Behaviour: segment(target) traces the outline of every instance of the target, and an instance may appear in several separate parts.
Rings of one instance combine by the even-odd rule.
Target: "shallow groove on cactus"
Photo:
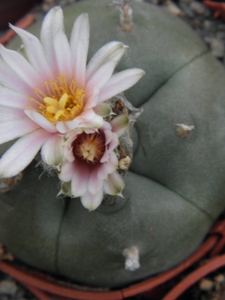
[[[208,49],[206,50],[192,58],[189,62],[185,63],[184,65],[179,68],[174,72],[158,87],[157,88],[147,99],[138,106],[136,107],[140,108],[148,101],[150,101],[153,96],[174,76],[181,70],[185,68],[187,66],[194,62],[205,55],[208,55],[206,54],[210,53]]]
[[[54,263],[56,272],[60,273],[59,272],[58,263],[58,256],[59,242],[61,231],[62,226],[64,218],[68,209],[70,200],[69,196],[62,199],[62,200],[64,204],[64,209],[60,222],[58,229],[57,235],[56,236],[56,240],[55,255],[54,259],[55,261]]]
[[[139,175],[147,179],[149,179],[154,182],[161,185],[167,189],[171,191],[175,194],[181,197],[181,199],[182,199],[193,206],[194,207],[201,212],[206,216],[210,219],[208,220],[214,221],[214,217],[209,214],[209,212],[208,212],[202,208],[192,201],[186,198],[182,195],[177,192],[178,191],[173,190],[167,186],[162,183],[151,178],[139,173],[136,171],[132,169],[132,167],[129,169],[133,172],[134,172]],[[129,174],[128,175],[129,177]]]

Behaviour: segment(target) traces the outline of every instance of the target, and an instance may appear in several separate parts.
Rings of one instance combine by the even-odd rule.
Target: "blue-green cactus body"
[[[145,109],[135,126],[134,133],[135,150],[131,170],[125,180],[124,199],[119,198],[114,206],[101,206],[95,211],[90,213],[83,207],[78,199],[57,199],[58,180],[45,174],[39,178],[42,170],[31,165],[26,169],[22,180],[12,191],[1,195],[0,226],[0,240],[20,259],[31,265],[47,271],[67,277],[88,286],[118,287],[173,267],[193,252],[203,239],[213,222],[224,208],[225,190],[224,186],[225,172],[225,73],[222,67],[212,56],[187,25],[183,23],[177,18],[152,5],[145,3],[134,3],[133,29],[129,32],[120,30],[118,10],[108,6],[105,0],[84,0],[66,8],[65,13],[66,30],[70,32],[73,21],[81,12],[88,12],[91,26],[90,57],[103,45],[112,40],[119,40],[126,44],[129,48],[118,66],[118,70],[136,67],[144,69],[147,73],[140,82],[125,93],[127,98],[134,105]],[[123,250],[132,247],[137,247],[140,258],[140,268],[134,271],[126,270]],[[194,126],[191,131],[184,135],[176,130],[183,127],[175,124]],[[9,47],[19,47],[19,39],[15,39]],[[37,33],[40,27],[38,22],[30,30]],[[1,151],[5,151],[3,144]]]

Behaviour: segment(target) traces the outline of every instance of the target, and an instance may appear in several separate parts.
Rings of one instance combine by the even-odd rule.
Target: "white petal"
[[[11,90],[5,87],[1,86],[0,87],[0,105],[22,109],[24,109],[29,106],[30,107],[35,107],[36,105],[34,102],[30,101],[28,96],[24,94],[17,92]]]
[[[22,136],[31,132],[32,132],[38,128],[39,128],[38,124],[35,123],[27,117],[26,116],[23,118],[21,118],[8,121],[0,123],[0,135],[1,139],[0,143],[2,144],[3,143],[14,139]]]
[[[129,123],[129,119],[127,115],[119,115],[113,119],[110,123],[112,127],[112,131],[116,133],[118,137],[122,136],[125,132],[127,129]]]
[[[90,28],[88,14],[86,13],[82,13],[76,20],[73,27],[71,34],[70,43],[72,55],[72,63],[74,70],[74,76],[76,79],[77,86],[81,88],[84,88],[85,84],[86,70],[86,64],[88,51],[89,43]]]
[[[35,70],[24,57],[15,51],[6,49],[6,48],[1,45],[0,46],[0,53],[5,61],[14,71],[26,84],[32,88],[40,87],[41,85],[42,80],[41,78]]]
[[[104,87],[101,89],[99,97],[99,102],[101,102],[105,101],[122,92],[128,89],[140,80],[140,79],[145,73],[143,70],[139,69],[128,69],[115,74],[114,74]]]
[[[65,161],[62,166],[61,169],[61,171],[59,175],[58,176],[60,180],[64,182],[68,182],[71,181],[72,178],[74,173],[74,167],[73,163]]]
[[[63,148],[64,140],[62,136],[57,134],[53,134],[43,145],[41,151],[41,155],[44,162],[52,166],[57,166],[62,162],[63,156]]]
[[[19,91],[19,92],[28,94],[31,93],[32,89],[21,79],[9,65],[5,62],[1,56],[0,57],[0,84],[4,85],[6,87],[15,91]]]
[[[58,32],[62,32],[63,28],[63,13],[61,8],[59,7],[53,7],[48,13],[44,19],[43,24],[42,22],[41,37],[41,41],[46,58],[51,70],[52,70],[53,74],[58,74],[58,69],[57,62],[54,45],[54,39],[56,35]]]
[[[112,195],[116,195],[120,194],[124,187],[124,183],[122,178],[117,171],[115,173],[109,174],[108,179],[104,181],[104,190],[106,194]]]
[[[126,49],[125,45],[120,42],[113,41],[108,43],[98,50],[98,51],[91,59],[88,64],[87,68],[86,81],[88,81],[99,68],[103,65],[109,61],[114,61],[116,65],[117,64],[121,58],[124,53],[125,47]]]
[[[72,130],[79,128],[100,128],[103,122],[103,118],[100,116],[94,113],[94,111],[90,109],[84,112],[79,116],[74,119],[74,120],[63,122],[62,121],[57,123],[56,125],[56,129],[61,133],[66,133]]]
[[[111,77],[116,65],[114,61],[109,61],[98,69],[90,79],[87,83],[85,90],[85,99],[88,99],[96,89],[100,89],[109,81],[110,77]]]
[[[81,201],[82,205],[90,211],[95,210],[101,203],[103,199],[103,192],[101,189],[96,195],[92,195],[92,194],[88,192],[81,197]]]
[[[53,79],[51,71],[47,63],[47,62],[42,46],[40,42],[35,36],[24,30],[10,24],[9,26],[19,35],[22,40],[25,47],[27,57],[28,57],[29,61],[34,68],[36,69],[43,80],[52,79]]]
[[[14,143],[14,145],[4,154],[0,160],[0,177],[5,178],[11,177],[16,175],[24,169],[31,162],[38,152],[42,145],[50,135],[49,133],[42,129],[39,129],[29,134],[24,136]]]
[[[39,113],[35,111],[30,109],[27,109],[24,111],[27,116],[41,127],[49,132],[53,133],[57,132],[55,125],[49,121],[42,115]]]

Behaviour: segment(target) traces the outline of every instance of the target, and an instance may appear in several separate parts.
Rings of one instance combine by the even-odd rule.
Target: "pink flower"
[[[0,46],[0,139],[2,143],[19,138],[14,144],[3,156],[0,161],[0,177],[10,177],[15,175],[25,168],[32,160],[41,148],[42,159],[53,166],[59,164],[61,157],[61,148],[63,141],[62,135],[77,128],[100,128],[103,123],[103,117],[95,113],[95,108],[101,115],[101,108],[100,103],[127,89],[137,82],[145,72],[139,69],[129,69],[113,75],[114,69],[124,52],[125,46],[119,42],[109,42],[97,52],[86,66],[89,41],[89,22],[87,13],[80,15],[75,21],[69,42],[64,32],[62,8],[56,7],[51,10],[45,18],[43,22],[40,41],[33,35],[19,28],[10,25],[22,39],[26,52],[27,60],[18,53]]]
[[[129,120],[126,115],[119,115],[113,119],[110,123],[106,122],[96,131],[93,129],[78,129],[71,133],[70,133],[64,149],[64,160],[61,167],[61,171],[59,177],[62,182],[70,182],[70,197],[81,197],[81,201],[84,207],[90,210],[94,210],[101,204],[104,194],[105,193],[111,195],[120,195],[124,187],[124,183],[122,178],[117,171],[118,165],[118,159],[115,151],[119,143],[119,137],[124,133],[127,127]],[[63,184],[61,193],[64,193]]]

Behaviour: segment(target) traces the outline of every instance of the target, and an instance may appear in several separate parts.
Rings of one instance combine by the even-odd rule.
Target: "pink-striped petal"
[[[35,70],[24,57],[17,52],[12,50],[7,49],[1,45],[0,46],[0,53],[2,57],[5,61],[14,71],[29,87],[34,88],[41,87],[42,83],[42,80],[38,73]]]
[[[111,129],[111,125],[110,128],[106,130],[104,130],[105,140],[105,144],[108,145],[114,137],[114,135],[112,131],[113,130],[109,130]]]
[[[0,160],[0,178],[8,178],[16,175],[20,172],[27,166],[28,166],[33,159],[34,158],[44,142],[49,138],[50,134],[42,129],[40,129],[26,135],[21,138],[11,146],[9,150],[7,150]]]
[[[26,95],[9,89],[5,87],[1,86],[0,87],[0,105],[11,107],[13,108],[24,109],[28,107],[34,108],[36,105],[37,104],[29,100],[29,96]]]
[[[79,165],[78,163],[74,162],[74,171],[71,183],[71,193],[73,197],[79,197],[83,195],[87,192],[88,181],[89,177],[89,171],[87,167],[85,166]]]
[[[98,101],[99,91],[101,91],[97,88],[94,88],[92,93],[90,97],[87,99],[85,99],[84,109],[87,110],[92,108],[93,109],[98,105]]]
[[[86,85],[85,92],[85,99],[87,99],[91,96],[94,91],[94,90],[101,89],[109,80],[115,68],[116,64],[114,61],[110,61],[108,62],[99,68],[89,80]]]
[[[55,125],[49,121],[42,115],[39,113],[35,111],[30,109],[27,109],[24,111],[27,116],[41,127],[47,131],[51,133],[53,133],[57,132]]]
[[[90,97],[89,98],[85,98],[84,103],[84,110],[92,109],[93,108],[97,106],[99,97],[99,91],[101,91],[97,88],[94,88]]]
[[[98,166],[96,169],[92,171],[89,178],[88,185],[87,187],[89,192],[94,195],[95,195],[100,191],[98,190],[103,189],[103,179],[99,179],[98,176]]]
[[[109,155],[108,149],[106,148],[104,153],[100,161],[102,163],[104,163],[108,161]]]
[[[118,159],[116,153],[113,151],[109,153],[108,157],[108,161],[104,163],[103,162],[98,170],[97,178],[98,177],[100,179],[107,179],[109,174],[115,172],[118,166]]]
[[[54,38],[54,43],[53,41],[55,52],[57,65],[58,67],[58,74],[66,76],[67,81],[69,84],[72,79],[71,54],[69,43],[62,27],[61,30],[57,32],[57,33]]]
[[[88,192],[81,197],[81,199],[82,205],[90,211],[95,210],[101,203],[103,199],[103,190],[101,190],[95,195],[94,195]]]
[[[86,72],[86,65],[89,43],[90,28],[88,14],[84,13],[78,17],[74,23],[74,25],[71,34],[70,42],[72,57],[72,64],[74,71],[74,76],[76,79],[77,86],[81,88],[84,88],[85,84]]]
[[[105,163],[107,172],[109,174],[113,173],[118,167],[118,159],[116,153],[113,151],[109,153],[109,159],[107,163]]]
[[[106,194],[113,195],[117,195],[121,194],[122,191],[124,187],[124,183],[122,178],[117,171],[113,173],[108,175],[108,179],[104,181],[104,190]]]
[[[107,148],[108,148],[109,154],[111,152],[118,146],[119,142],[117,135],[114,133],[115,136],[114,137],[110,142]]]
[[[10,24],[9,26],[19,35],[23,42],[26,52],[27,57],[29,61],[31,64],[39,74],[43,80],[52,79],[54,79],[51,71],[47,63],[47,62],[42,46],[40,42],[35,36],[28,32],[22,29],[17,27]]]
[[[17,91],[23,93],[30,94],[32,91],[32,89],[19,77],[9,65],[5,62],[1,56],[0,57],[0,84],[14,91]]]
[[[86,81],[90,80],[90,79],[97,71],[101,66],[105,64],[109,61],[114,61],[116,65],[117,64],[121,58],[124,53],[126,46],[120,42],[113,41],[108,43],[98,50],[96,54],[92,57],[87,66]]]
[[[56,133],[57,134],[52,134],[52,135],[43,145],[41,151],[41,156],[44,162],[49,165],[55,167],[56,167],[62,162],[63,156],[63,152],[64,138],[60,135]]]
[[[112,131],[116,133],[118,137],[122,136],[125,132],[127,129],[129,123],[129,119],[127,115],[119,115],[113,119],[110,123],[112,127]]]
[[[139,69],[129,69],[120,72],[113,75],[103,88],[101,90],[99,96],[99,102],[101,102],[105,101],[122,92],[128,89],[139,81],[140,79],[145,73],[143,70]]]
[[[98,173],[97,175],[98,179],[103,179],[103,180],[107,179],[108,175],[108,173],[105,166],[107,164],[105,163],[106,164],[101,164],[100,168],[98,169]]]
[[[63,13],[61,8],[59,7],[54,7],[54,8],[50,10],[44,19],[43,23],[42,24],[41,35],[40,40],[41,38],[41,43],[49,66],[53,73],[59,75],[58,72],[57,60],[56,57],[54,43],[54,38],[57,34],[57,33],[62,31],[63,29]]]
[[[26,116],[25,117],[17,119],[7,121],[3,122],[0,122],[0,132],[1,140],[0,142],[1,144],[14,139],[22,136],[31,132],[32,132],[38,128],[40,127]]]
[[[0,106],[0,125],[3,122],[5,122],[17,119],[22,118],[25,116],[24,111],[20,109],[3,106]]]

